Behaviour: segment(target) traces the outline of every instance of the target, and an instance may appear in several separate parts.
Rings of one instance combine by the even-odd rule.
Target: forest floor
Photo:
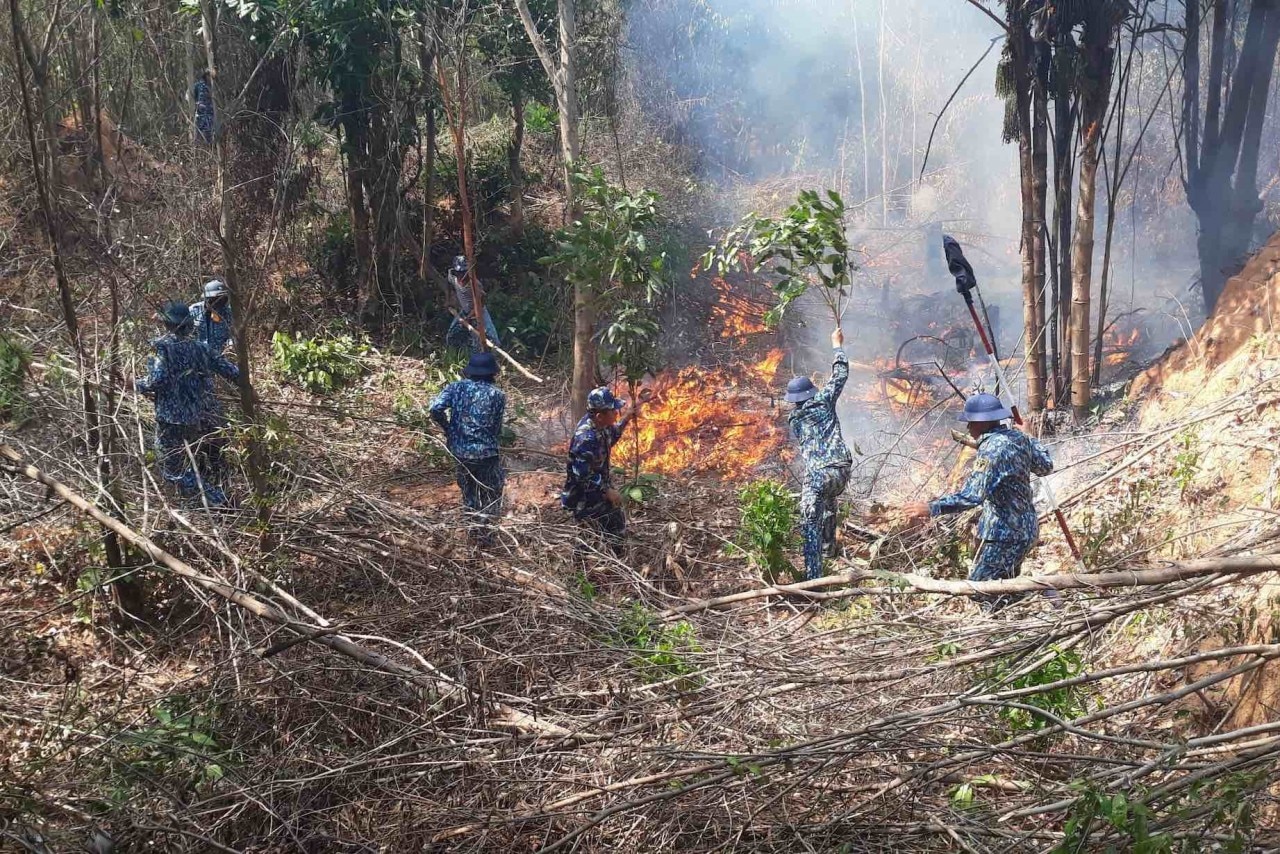
[[[1277,624],[1270,576],[1210,572],[1172,584],[1065,590],[1062,611],[1035,595],[990,618],[965,597],[921,593],[900,576],[963,577],[969,519],[916,532],[896,528],[891,507],[854,502],[836,572],[866,573],[858,583],[796,588],[709,607],[707,599],[763,589],[771,582],[739,547],[741,483],[709,473],[658,477],[629,508],[631,541],[622,560],[601,551],[560,510],[564,381],[508,381],[516,420],[506,512],[493,547],[469,546],[451,467],[422,411],[449,365],[386,351],[367,354],[361,380],[321,399],[260,370],[258,388],[272,415],[273,537],[260,536],[252,507],[216,514],[173,505],[148,471],[146,408],[125,397],[113,418],[133,444],[123,452],[124,523],[197,571],[288,614],[289,626],[262,619],[163,561],[142,561],[124,574],[146,593],[132,618],[119,614],[96,525],[22,476],[6,477],[0,560],[9,568],[0,594],[5,688],[0,703],[0,833],[24,850],[77,850],[102,833],[125,849],[269,851],[542,850],[1080,850],[1202,843],[1242,851],[1276,843]],[[1205,330],[1152,366],[1089,430],[1051,438],[1060,471],[1052,480],[1093,571],[1280,552],[1276,432],[1280,427],[1280,341],[1270,316],[1280,292],[1279,236],[1240,274]],[[77,386],[64,365],[38,366],[29,419],[4,437],[28,461],[82,494],[93,480],[72,454]],[[1073,562],[1049,523],[1026,573],[1070,573]],[[965,457],[949,448],[940,477],[960,477]]]

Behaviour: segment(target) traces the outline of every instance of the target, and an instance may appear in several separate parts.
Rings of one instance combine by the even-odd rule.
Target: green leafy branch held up
[[[751,213],[728,231],[720,242],[710,248],[702,260],[702,266],[722,275],[731,270],[759,271],[770,264],[777,279],[772,286],[780,302],[766,314],[766,322],[771,326],[780,321],[788,306],[814,285],[820,286],[819,293],[838,323],[842,316],[853,273],[858,268],[853,261],[845,223],[846,205],[840,194],[833,190],[825,190],[825,198],[813,189],[799,192],[796,201],[774,219]]]

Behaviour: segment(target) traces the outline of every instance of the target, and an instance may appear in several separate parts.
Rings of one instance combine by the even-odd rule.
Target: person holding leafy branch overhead
[[[801,518],[806,579],[811,580],[821,577],[823,553],[834,554],[837,500],[847,486],[851,472],[852,456],[842,436],[836,405],[849,376],[849,361],[843,349],[843,332],[838,326],[830,335],[834,352],[831,376],[820,392],[808,377],[797,377],[788,382],[785,400],[796,405],[788,416],[790,429],[798,444],[804,467],[801,501]]]

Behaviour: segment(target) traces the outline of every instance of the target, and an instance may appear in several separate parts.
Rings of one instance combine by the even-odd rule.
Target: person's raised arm
[[[833,403],[840,397],[849,377],[849,365],[847,356],[843,350],[844,337],[841,329],[837,327],[832,333],[831,338],[834,354],[831,374],[827,382],[816,397],[823,402]]]

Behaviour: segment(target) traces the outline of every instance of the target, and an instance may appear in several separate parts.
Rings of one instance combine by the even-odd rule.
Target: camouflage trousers
[[[617,555],[622,555],[626,528],[626,518],[623,510],[610,504],[602,494],[597,501],[586,503],[578,509],[574,510],[574,518],[599,532],[603,537],[606,545]]]
[[[221,423],[215,419],[208,419],[198,424],[176,424],[160,421],[156,423],[155,446],[160,469],[165,480],[177,486],[182,495],[187,498],[201,497],[211,506],[222,506],[228,502],[222,487],[224,468],[222,456],[228,442],[220,433]]]
[[[1019,541],[983,541],[979,543],[978,551],[969,577],[970,581],[990,581],[1011,579],[1018,576],[1023,562],[1034,542],[1017,540]],[[1026,593],[995,595],[979,595],[974,597],[984,611],[989,613],[997,611],[1026,597]]]
[[[850,465],[837,465],[806,472],[801,494],[800,509],[806,577],[808,581],[822,576],[822,563],[824,548],[828,555],[834,554],[837,514],[837,501],[847,486],[851,471]]]
[[[456,480],[462,494],[464,507],[478,518],[481,528],[473,530],[472,537],[476,539],[487,539],[491,534],[488,528],[501,513],[502,499],[505,482],[505,474],[499,455],[473,460],[459,460],[456,470]]]

